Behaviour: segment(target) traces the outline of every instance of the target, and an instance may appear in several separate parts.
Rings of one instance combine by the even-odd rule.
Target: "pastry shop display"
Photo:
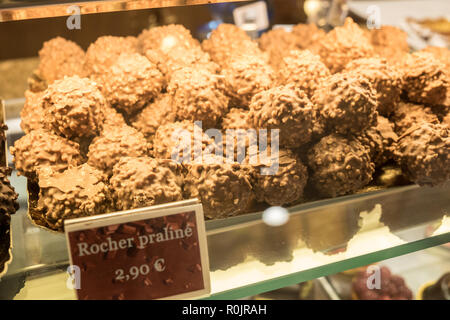
[[[102,171],[109,176],[112,176],[113,167],[123,157],[129,156],[134,157],[139,157],[148,155],[149,151],[149,146],[143,134],[130,126],[124,125],[120,126],[112,126],[104,130],[101,135],[93,139],[93,140],[89,147],[89,151],[87,155],[88,160],[88,164]]]
[[[38,171],[39,187],[40,189],[39,198],[36,210],[42,213],[42,217],[50,228],[54,230],[62,230],[66,219],[102,214],[111,211],[110,191],[105,174],[86,163],[79,166],[74,166],[69,168],[62,172],[54,172],[51,167],[43,167]]]
[[[378,103],[378,111],[381,115],[388,116],[394,111],[396,105],[399,103],[403,85],[402,80],[402,73],[398,71],[395,67],[389,64],[385,59],[375,58],[364,58],[360,59],[354,60],[347,64],[344,70],[346,72],[353,72],[369,80],[376,92],[376,96]]]
[[[172,76],[167,88],[167,92],[171,97],[177,119],[180,120],[201,121],[204,128],[215,128],[225,113],[228,107],[229,98],[225,95],[223,79],[219,76],[203,69],[198,69],[186,67],[175,72]]]
[[[368,79],[353,73],[337,73],[326,79],[325,85],[317,89],[312,99],[313,104],[319,110],[320,116],[326,124],[328,130],[343,134],[351,133],[356,134],[376,124],[377,114],[377,104],[376,93]]]
[[[51,84],[56,80],[62,79],[66,76],[72,76],[76,75],[80,76],[84,76],[84,69],[85,53],[82,48],[75,43],[69,40],[67,40],[61,37],[57,37],[45,42],[44,43],[42,48],[39,52],[39,56],[40,60],[37,72],[42,79],[44,79],[47,84]]]
[[[413,296],[412,292],[408,287],[404,280],[401,276],[392,274],[388,267],[382,266],[380,268],[380,288],[368,288],[367,284],[371,281],[370,277],[374,277],[372,273],[367,271],[367,269],[358,273],[352,280],[352,294],[353,300],[412,300]]]
[[[204,213],[207,218],[214,219],[224,218],[245,212],[252,204],[254,196],[250,179],[250,171],[238,163],[225,163],[225,158],[220,159],[212,159],[209,162],[206,158],[202,163],[190,163],[185,165],[186,169],[183,192],[186,199],[197,198],[201,200]]]
[[[318,43],[318,47],[317,51],[325,64],[330,70],[333,73],[341,72],[350,61],[362,58],[370,57],[374,55],[374,49],[361,28],[350,18],[346,18],[344,25],[333,29],[324,36]]]
[[[323,138],[308,151],[308,165],[312,172],[310,176],[310,181],[321,195],[334,197],[354,192],[366,185],[372,180],[372,176],[375,170],[375,166],[371,161],[369,149],[361,144],[356,138],[349,138],[336,134],[332,134]]]
[[[369,128],[357,137],[361,144],[369,148],[372,161],[378,167],[393,159],[394,157],[394,152],[397,146],[398,136],[394,130],[394,124],[392,123],[386,118],[382,116],[378,116],[377,121],[377,125]]]
[[[118,59],[104,75],[98,78],[102,85],[102,91],[106,99],[110,105],[122,111],[127,114],[132,114],[141,109],[148,103],[154,99],[161,91],[164,86],[164,78],[158,68],[145,57],[137,53],[130,54],[124,53],[118,57]]]
[[[14,146],[10,148],[13,159],[18,175],[22,175],[32,180],[37,180],[37,171],[42,167],[51,167],[56,172],[62,172],[72,166],[77,166],[82,163],[82,157],[80,153],[80,147],[77,143],[56,135],[43,129],[38,129],[30,132],[15,142]]]
[[[47,88],[43,97],[44,119],[44,125],[58,135],[76,141],[80,141],[84,138],[90,138],[99,134],[104,118],[104,109],[106,106],[106,101],[97,84],[87,78],[81,78],[77,76],[72,76],[56,81]]]
[[[293,148],[299,147],[309,142],[311,138],[314,118],[313,105],[304,92],[296,87],[297,86],[284,86],[274,87],[268,90],[260,92],[254,96],[251,102],[250,107],[251,118],[255,129],[276,129],[280,130],[279,142],[281,146]]]
[[[437,185],[445,183],[450,179],[450,128],[443,125],[423,122],[413,126],[400,136],[395,153],[395,157],[405,173],[410,180],[420,185]]]
[[[393,64],[397,64],[402,62],[406,55],[410,51],[409,46],[407,40],[408,36],[406,32],[394,26],[384,25],[379,28],[375,28],[371,29],[368,35],[375,52],[377,56],[387,59],[387,61]]]
[[[400,102],[396,107],[395,111],[391,118],[391,119],[395,126],[395,130],[398,135],[402,135],[404,133],[409,129],[415,126],[420,123],[439,123],[438,117],[433,113],[431,108],[423,105],[416,104],[404,102]]]
[[[86,55],[84,68],[87,75],[94,78],[103,74],[106,73],[117,60],[122,53],[133,53],[137,52],[137,39],[133,37],[102,36],[89,46],[86,52]]]
[[[433,105],[437,105],[441,104],[445,101],[447,92],[449,89],[449,79],[446,73],[446,67],[441,61],[435,58],[433,54],[426,52],[417,52],[407,55],[401,67],[404,77],[404,89],[406,92],[408,98],[411,102]]]
[[[148,157],[122,157],[118,163],[113,167],[113,174],[110,180],[112,191],[112,195],[117,210],[124,210],[155,205],[182,200],[182,189],[183,181],[181,165],[175,161],[162,159],[155,159]]]

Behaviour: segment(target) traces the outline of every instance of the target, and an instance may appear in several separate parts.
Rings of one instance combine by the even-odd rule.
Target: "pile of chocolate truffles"
[[[8,177],[11,175],[12,169],[5,166],[0,166],[0,190],[1,188],[0,197],[0,274],[4,271],[5,263],[10,260],[11,238],[11,233],[10,229],[11,221],[11,215],[15,213],[19,209],[19,205],[17,201],[18,195],[11,185]],[[4,149],[4,145],[6,142],[6,138],[5,131],[9,128],[4,124],[0,124],[0,144]]]
[[[299,24],[290,32],[278,29],[267,32],[259,40],[252,40],[244,31],[233,25],[221,24],[202,44],[182,25],[168,25],[145,30],[137,37],[101,36],[84,51],[75,43],[58,37],[45,42],[40,52],[40,66],[30,78],[21,125],[26,134],[11,149],[18,172],[40,187],[37,209],[50,228],[61,231],[64,219],[158,204],[196,197],[202,201],[207,219],[222,218],[253,211],[258,204],[280,206],[307,201],[310,193],[317,198],[334,197],[357,192],[372,182],[376,170],[389,163],[398,165],[411,183],[434,186],[450,181],[449,109],[450,105],[450,53],[448,49],[430,48],[410,54],[404,31],[387,25],[375,30],[363,30],[348,17],[343,25],[327,33],[313,25]],[[238,132],[257,132],[243,140],[225,135],[229,129],[244,129]],[[250,143],[252,139],[265,140],[267,145]],[[273,147],[277,137],[271,132],[278,132],[279,147]],[[223,134],[219,139],[213,133],[218,130]]]

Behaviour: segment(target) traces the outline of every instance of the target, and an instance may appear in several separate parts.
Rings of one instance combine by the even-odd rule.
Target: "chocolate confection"
[[[441,104],[445,101],[447,92],[449,85],[445,70],[445,65],[433,56],[433,54],[426,52],[414,52],[416,53],[408,54],[402,66],[402,71],[404,75],[404,88],[410,101],[418,103],[437,105]]]
[[[0,216],[9,215],[13,214],[19,209],[19,205],[17,201],[19,195],[15,191],[14,187],[11,186],[8,176],[11,175],[12,169],[7,167],[0,166],[0,186],[1,190],[0,195]]]
[[[373,48],[369,41],[360,27],[350,18],[346,18],[344,25],[341,27],[336,27],[324,36],[318,44],[318,54],[321,56],[322,60],[332,73],[340,72],[350,61],[361,58],[373,56]]]
[[[432,54],[437,59],[443,63],[446,67],[447,73],[450,73],[450,49],[443,47],[439,47],[429,46],[421,50],[423,52],[428,52]]]
[[[189,162],[197,158],[201,159],[202,153],[209,150],[209,153],[213,153],[217,147],[214,140],[205,134],[200,126],[191,122],[185,120],[180,122],[169,123],[160,126],[156,131],[153,143],[153,154],[155,158],[167,159],[171,159],[183,162]]]
[[[297,50],[293,50],[288,55],[283,58],[278,71],[278,82],[281,84],[294,84],[298,88],[305,91],[310,99],[318,88],[322,86],[326,78],[330,76],[330,72],[317,55],[313,54],[308,50],[301,51]]]
[[[231,105],[242,108],[248,108],[250,102],[253,96],[257,93],[270,88],[274,80],[275,76],[274,72],[270,66],[260,56],[254,55],[243,55],[235,58],[231,58],[228,66],[222,70],[222,75],[224,76],[226,87],[226,91],[231,100]]]
[[[332,131],[343,134],[352,133],[356,134],[371,126],[376,125],[377,107],[376,93],[368,80],[355,74],[341,73],[333,75],[327,79],[322,87],[316,90],[312,100],[320,112],[320,117],[324,119],[330,131]]]
[[[85,78],[80,78],[77,76],[72,76],[56,81],[47,88],[43,97],[43,104],[45,112],[44,122],[47,128],[64,137],[78,141],[85,137],[91,137],[96,135],[100,132],[102,124],[104,120],[104,109],[106,105],[106,101],[99,89],[97,83]]]
[[[303,49],[308,49],[315,53],[318,48],[316,48],[318,43],[324,38],[326,34],[324,30],[317,27],[315,24],[311,23],[312,24],[299,24],[295,25],[292,29],[292,33],[296,36],[297,40],[297,44],[298,48]]]
[[[336,134],[332,134],[321,139],[308,153],[308,165],[312,172],[310,180],[315,187],[322,195],[334,197],[354,192],[366,185],[371,181],[374,170],[374,165],[371,161],[370,156],[369,149],[363,146],[357,139],[349,137],[347,138]]]
[[[125,113],[129,115],[143,108],[149,102],[160,93],[164,85],[164,80],[163,76],[156,66],[150,62],[147,58],[136,53],[123,53],[105,74],[100,79],[104,95],[108,102],[113,106],[121,110]]]
[[[204,51],[208,52],[212,60],[223,68],[226,68],[232,59],[234,59],[242,54],[252,56],[261,56],[266,63],[267,61],[267,56],[265,56],[259,48],[257,43],[251,40],[251,39],[246,33],[246,32],[235,25],[231,24],[222,23],[216,29],[212,31],[210,37],[202,42],[202,47]]]
[[[33,92],[28,89],[25,93],[25,102],[24,106],[21,111],[20,115],[21,121],[20,126],[25,133],[27,133],[33,130],[40,129],[44,128],[43,117],[44,112],[43,105],[43,97],[44,91],[40,92]]]
[[[250,105],[251,115],[254,127],[258,129],[262,128],[269,129],[280,129],[280,145],[286,147],[298,147],[307,143],[311,139],[314,116],[313,105],[303,91],[291,85],[292,86],[280,86],[261,92],[254,96]]]
[[[273,153],[269,148],[265,150],[260,150],[257,157],[249,156],[249,162],[255,170],[252,171],[252,183],[256,199],[260,202],[265,202],[272,206],[280,206],[286,204],[292,203],[300,199],[303,195],[303,191],[308,179],[308,174],[306,166],[304,166],[298,156],[288,149],[280,149],[279,152]]]
[[[94,78],[103,74],[106,73],[117,60],[122,53],[133,53],[137,52],[137,39],[133,37],[102,36],[89,46],[86,52],[85,70],[88,75]]]
[[[231,108],[227,114],[222,118],[222,129],[249,129],[253,127],[251,118],[250,113],[248,110],[244,110],[239,108]]]
[[[106,213],[111,210],[110,193],[106,177],[103,173],[87,164],[84,164],[79,166],[70,168],[60,173],[52,171],[48,166],[38,170],[40,191],[37,209],[42,213],[48,225],[55,230],[63,230],[64,222],[65,219],[75,218]]]
[[[421,293],[421,300],[449,300],[450,284],[450,272],[447,272],[441,276],[438,280],[432,283],[426,284]]]
[[[423,122],[411,127],[399,139],[398,146],[395,152],[396,159],[409,179],[414,182],[420,185],[438,185],[447,182],[450,178],[450,128],[442,125]]]
[[[39,64],[37,73],[45,80],[47,84],[51,84],[56,80],[62,79],[66,76],[71,76],[78,75],[82,77],[84,76],[84,70],[85,52],[75,43],[69,40],[67,40],[61,37],[57,37],[43,43],[43,46],[39,52],[40,63]]]
[[[361,58],[363,59],[352,60],[345,68],[345,72],[354,72],[369,80],[376,92],[376,96],[378,103],[378,112],[384,116],[388,116],[393,112],[395,107],[400,100],[400,95],[402,92],[402,74],[395,68],[388,63],[387,60],[378,58]]]
[[[377,167],[387,162],[388,160],[393,159],[393,156],[398,138],[397,134],[394,131],[394,124],[390,122],[387,118],[378,115],[377,125],[369,128],[358,136],[358,139],[362,144],[370,149],[370,154],[372,161]]]
[[[9,149],[14,158],[14,163],[19,175],[23,175],[32,180],[36,179],[37,170],[42,167],[50,166],[56,172],[61,172],[72,166],[76,166],[82,163],[82,159],[80,152],[80,148],[78,144],[49,132],[42,129],[38,129],[30,132],[15,142],[14,146]]]
[[[282,61],[284,56],[292,50],[297,49],[297,36],[290,32],[289,32],[282,28],[274,29],[262,34],[258,40],[259,46],[262,50],[268,53],[269,57],[269,63],[274,69],[278,69],[278,68]]]
[[[449,113],[443,118],[442,123],[442,124],[447,126],[450,127],[450,113]]]
[[[183,190],[186,199],[197,198],[201,200],[205,217],[212,219],[224,218],[236,215],[245,211],[251,204],[254,198],[252,187],[250,181],[250,170],[249,170],[237,163],[220,163],[225,162],[225,158],[215,158],[214,157],[200,163],[186,164],[187,171],[185,177],[185,182]]]
[[[122,114],[120,113],[114,108],[108,105],[106,105],[104,109],[104,121],[102,125],[102,131],[106,130],[110,127],[119,127],[127,124],[126,123],[125,120]]]
[[[371,29],[369,34],[369,38],[376,54],[383,58],[387,59],[387,61],[394,64],[402,62],[409,50],[407,39],[408,37],[406,32],[398,28],[393,26],[384,25],[379,28],[375,28]]]
[[[182,180],[181,166],[172,160],[154,159],[147,157],[124,157],[114,166],[113,173],[110,181],[113,192],[113,196],[117,210],[124,210],[160,204],[182,200]]]
[[[135,129],[126,125],[123,125],[119,127],[110,127],[102,132],[101,136],[95,137],[89,147],[89,151],[87,155],[89,164],[94,167],[105,172],[108,176],[112,175],[114,165],[119,162],[120,158],[127,156],[138,157],[148,155],[148,144],[143,134],[139,132]]]
[[[147,140],[152,141],[158,127],[165,124],[175,122],[175,114],[170,94],[162,94],[155,99],[155,101],[146,106],[132,121],[132,126],[142,133],[143,133]]]
[[[208,128],[214,128],[227,109],[228,105],[228,99],[224,93],[224,86],[222,78],[203,69],[184,68],[175,72],[172,76],[168,86],[167,91],[171,96],[176,114],[178,120],[202,121],[203,127]]]
[[[201,45],[197,40],[193,38],[189,30],[184,27],[184,26],[176,24],[171,24],[164,26],[160,26],[144,30],[141,33],[138,37],[138,49],[143,55],[148,50],[155,50],[159,51],[163,54],[169,54],[174,48],[181,48],[186,51]]]
[[[395,125],[395,130],[398,135],[402,135],[404,133],[409,129],[417,124],[422,122],[433,123],[439,123],[438,117],[434,114],[430,108],[425,106],[411,103],[401,102],[396,106],[395,112],[391,118]]]

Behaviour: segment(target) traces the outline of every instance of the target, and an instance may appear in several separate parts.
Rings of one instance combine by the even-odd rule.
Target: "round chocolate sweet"
[[[22,175],[33,180],[37,178],[36,171],[42,167],[50,166],[56,172],[61,172],[72,166],[76,166],[82,163],[82,159],[80,152],[80,146],[76,143],[42,129],[37,129],[28,133],[15,142],[14,146],[9,149],[14,158],[13,160],[19,175]]]
[[[439,124],[422,122],[413,126],[402,135],[399,139],[398,146],[395,152],[396,159],[410,180],[420,185],[439,185],[450,181],[450,127]]]
[[[107,72],[117,60],[122,53],[133,53],[137,52],[137,39],[133,37],[102,36],[89,46],[86,52],[86,60],[84,66],[87,74],[91,77],[95,78]]]
[[[310,98],[312,97],[315,91],[323,85],[326,78],[330,76],[330,72],[320,59],[320,57],[312,53],[308,50],[301,51],[297,50],[293,50],[283,58],[278,71],[278,83],[285,85],[289,84],[293,84],[298,88],[305,91]]]
[[[355,134],[359,133],[371,126],[376,125],[377,113],[377,106],[376,93],[369,81],[365,78],[353,73],[337,73],[326,79],[323,86],[316,90],[312,100],[319,112],[321,117],[328,127],[329,131],[344,134],[352,133]]]
[[[106,213],[111,210],[111,206],[110,191],[107,182],[106,176],[100,171],[87,164],[69,168],[63,172],[54,172],[48,167],[39,170],[39,187],[40,189],[37,210],[42,212],[43,216],[47,223],[52,229],[59,230],[63,229],[65,219],[75,218]]]
[[[308,151],[308,165],[312,172],[310,176],[310,180],[318,192],[324,196],[334,197],[354,192],[366,185],[371,181],[375,166],[371,161],[369,149],[364,146],[355,138],[341,136],[334,133],[323,138]]]
[[[401,63],[409,51],[409,46],[407,40],[408,36],[406,32],[397,27],[384,25],[379,28],[374,28],[370,30],[369,37],[371,43],[374,49],[375,54],[383,58],[387,59],[387,61],[393,64]]]
[[[400,96],[402,92],[402,87],[403,83],[402,78],[402,74],[394,67],[387,62],[387,60],[378,58],[363,58],[361,59],[354,60],[345,66],[344,72],[353,72],[369,80],[376,92],[376,96],[378,103],[378,112],[384,116],[388,116],[393,112],[395,107],[400,100]]]
[[[445,64],[447,72],[448,73],[450,73],[450,49],[443,47],[428,46],[420,51],[424,52],[428,52],[434,55],[434,57],[440,61]]]
[[[402,66],[402,70],[404,78],[404,88],[409,100],[413,102],[434,105],[438,105],[444,103],[449,85],[449,81],[446,72],[445,64],[435,58],[433,54],[428,52],[414,52],[416,53],[408,54]]]
[[[47,84],[51,84],[56,80],[62,79],[66,76],[73,76],[75,75],[84,76],[84,71],[85,53],[82,48],[72,41],[60,37],[56,37],[43,43],[43,46],[39,52],[40,61],[39,62],[38,71],[39,76],[45,80]]]
[[[246,211],[252,203],[254,196],[250,180],[250,170],[246,169],[238,163],[225,163],[225,158],[217,159],[217,161],[204,161],[201,163],[192,163],[186,165],[187,171],[185,177],[185,182],[183,190],[186,199],[197,198],[202,202],[205,217],[212,219],[217,219],[237,215]]]
[[[254,96],[250,105],[250,116],[253,121],[254,128],[261,129],[279,129],[279,143],[281,146],[293,148],[301,146],[309,142],[311,138],[314,118],[314,112],[312,104],[305,92],[299,89],[293,84],[288,86],[279,86],[259,93]]]
[[[101,135],[95,138],[89,146],[89,151],[87,155],[89,164],[94,167],[105,172],[108,176],[112,175],[114,165],[119,162],[120,158],[128,156],[137,157],[148,155],[149,149],[148,143],[143,134],[139,132],[135,129],[126,125],[123,125],[119,127],[110,127],[104,130]]]
[[[72,76],[56,81],[47,88],[43,96],[44,120],[45,126],[61,136],[77,141],[97,135],[101,131],[101,126],[104,120],[104,110],[106,107],[106,101],[99,89],[97,83],[92,81],[87,78],[81,78],[77,76]]]
[[[340,72],[350,61],[361,58],[373,56],[373,48],[363,31],[351,18],[346,18],[344,25],[335,28],[325,35],[318,44],[318,54],[321,56],[322,60],[332,73]]]
[[[113,174],[110,181],[113,192],[113,197],[117,210],[124,210],[178,201],[182,200],[182,170],[181,165],[171,160],[157,159],[146,157],[124,157],[113,167]]]
[[[20,126],[25,133],[28,133],[33,130],[40,129],[44,128],[43,116],[44,112],[43,103],[43,96],[45,91],[37,92],[33,92],[28,89],[25,93],[25,103],[20,113],[21,122]]]
[[[204,128],[214,128],[226,111],[228,106],[228,99],[224,93],[224,85],[221,77],[204,69],[184,68],[175,72],[172,76],[168,86],[167,91],[172,99],[178,121],[179,120],[201,121]]]
[[[118,57],[116,61],[104,75],[98,78],[102,85],[102,91],[109,104],[129,115],[134,113],[142,108],[160,93],[164,85],[164,80],[163,76],[156,66],[143,56],[137,53],[124,53]]]
[[[8,176],[10,175],[12,171],[11,168],[0,166],[0,190],[1,188],[0,197],[0,216],[14,214],[19,208],[19,204],[17,201],[18,195],[15,191],[14,187],[11,186]]]
[[[252,121],[251,118],[250,113],[248,110],[244,110],[239,108],[231,108],[227,114],[222,118],[222,129],[226,130],[229,129],[249,129],[253,127]]]
[[[316,53],[316,47],[324,37],[327,33],[322,29],[318,28],[316,24],[312,23],[308,24],[299,24],[295,25],[292,29],[292,34],[296,36],[297,40],[297,47],[301,49],[308,49],[315,53]]]
[[[439,123],[438,117],[434,114],[430,108],[425,106],[411,103],[401,102],[396,106],[393,116],[392,115],[391,119],[395,125],[395,130],[398,135],[401,135],[411,128],[418,124],[422,122],[431,123]]]
[[[442,124],[447,126],[450,127],[450,113],[446,113],[448,114],[443,118],[442,123]]]
[[[262,34],[258,40],[259,46],[262,50],[268,53],[269,57],[269,63],[274,69],[278,69],[279,65],[281,64],[284,57],[292,50],[297,49],[297,36],[290,32],[282,28],[274,29]]]

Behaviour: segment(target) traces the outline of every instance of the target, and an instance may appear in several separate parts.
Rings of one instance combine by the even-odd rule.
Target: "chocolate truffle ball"
[[[94,167],[105,172],[108,176],[112,175],[114,165],[119,162],[120,158],[127,156],[138,157],[148,155],[148,143],[143,134],[139,132],[135,129],[126,125],[118,127],[111,127],[103,131],[101,136],[95,137],[89,147],[89,151],[87,155],[89,164]]]
[[[205,161],[202,163],[194,163],[186,165],[187,171],[185,176],[184,195],[186,199],[197,198],[201,200],[205,217],[212,219],[217,219],[237,215],[247,210],[253,201],[254,197],[250,180],[250,171],[236,163],[219,163],[226,160],[222,158],[217,161]]]
[[[294,86],[280,86],[261,92],[254,96],[250,105],[251,115],[254,127],[258,129],[280,129],[279,133],[280,145],[286,147],[298,147],[309,142],[311,138],[314,116],[313,105],[304,92]]]
[[[298,88],[305,91],[310,98],[317,89],[323,85],[326,78],[330,76],[330,72],[327,67],[323,64],[318,55],[313,54],[308,50],[301,51],[297,50],[293,50],[288,55],[283,58],[278,71],[278,83],[286,85],[287,84],[293,84]]]
[[[248,108],[250,102],[253,96],[259,92],[268,89],[272,86],[275,76],[273,69],[260,57],[255,55],[243,55],[239,57],[231,59],[229,65],[224,69],[222,71],[225,81],[227,95],[231,98],[230,105],[242,108]]]
[[[251,159],[255,156],[250,156],[249,162],[255,170],[252,171],[252,183],[256,199],[260,202],[265,202],[273,206],[279,206],[297,201],[303,196],[303,191],[308,179],[308,174],[307,169],[298,157],[290,149],[281,149],[277,152],[272,152],[270,148],[264,150],[260,150],[255,164]]]
[[[149,102],[160,93],[164,85],[164,80],[163,76],[156,66],[143,56],[136,53],[132,54],[124,53],[117,60],[108,71],[100,79],[103,86],[102,90],[107,101],[113,106],[121,110],[125,113],[129,115],[143,108]]]
[[[308,165],[312,172],[310,180],[319,193],[325,196],[334,197],[354,192],[366,185],[372,180],[372,175],[374,172],[374,165],[371,161],[370,156],[369,149],[364,146],[355,138],[348,137],[348,138],[336,134],[332,134],[321,139],[308,153]]]
[[[396,144],[398,140],[398,136],[394,131],[394,124],[390,122],[387,118],[378,115],[377,121],[377,125],[369,128],[365,131],[361,133],[361,135],[357,137],[360,142],[365,146],[369,148],[372,161],[377,167],[387,162],[388,160],[393,159],[393,155],[396,148]]]
[[[19,205],[17,201],[18,195],[15,190],[11,185],[8,177],[11,173],[11,168],[0,166],[0,186],[1,190],[0,195],[0,216],[9,215],[13,214],[19,209]]]
[[[292,34],[296,36],[297,40],[296,44],[298,48],[303,49],[309,49],[315,53],[316,53],[315,48],[320,41],[324,38],[326,34],[324,30],[317,27],[315,24],[311,23],[312,24],[299,24],[295,25],[292,29]]]
[[[449,113],[443,118],[442,123],[442,124],[447,126],[450,127],[450,113]]]
[[[172,159],[181,162],[189,162],[199,157],[201,161],[202,152],[214,153],[217,147],[214,140],[205,134],[200,126],[188,121],[182,121],[161,125],[156,131],[153,142],[153,154],[155,158],[168,159]]]
[[[96,83],[86,78],[80,78],[77,76],[72,76],[56,81],[47,88],[43,97],[43,103],[45,114],[44,122],[47,128],[64,137],[78,141],[85,137],[91,137],[96,135],[100,132],[102,124],[104,120],[104,109],[106,106],[106,101],[99,89]]]
[[[418,103],[437,105],[441,104],[445,101],[447,92],[449,85],[445,70],[446,70],[445,65],[433,56],[433,54],[426,52],[414,52],[416,53],[409,54],[402,65],[402,69],[404,76],[404,88],[410,101]]]
[[[250,115],[250,111],[241,109],[239,108],[231,108],[227,114],[223,117],[222,122],[222,128],[226,130],[227,129],[249,129],[253,127],[252,121]]]
[[[106,213],[111,210],[111,206],[110,193],[106,177],[103,173],[87,164],[69,168],[63,172],[54,172],[49,168],[44,168],[39,171],[39,184],[40,190],[37,210],[41,212],[48,225],[55,230],[62,230],[64,225],[64,220],[69,219]]]
[[[450,73],[450,49],[443,47],[439,47],[429,46],[421,50],[423,52],[427,52],[431,53],[434,57],[443,63],[446,67],[447,73]]]
[[[347,18],[344,25],[341,27],[337,27],[332,30],[322,39],[318,45],[318,54],[321,56],[322,60],[332,73],[340,72],[350,61],[361,58],[373,56],[373,48],[369,41],[362,30],[351,18]]]
[[[122,53],[133,53],[137,52],[137,38],[131,37],[101,36],[93,43],[89,46],[86,52],[86,56],[85,69],[87,74],[92,77],[95,78],[107,72],[117,60]]]
[[[104,108],[104,121],[102,125],[102,131],[106,130],[111,127],[119,127],[127,124],[126,123],[125,120],[122,114],[120,113],[114,108],[108,105]]]
[[[155,99],[155,101],[146,106],[132,121],[132,126],[142,133],[143,133],[147,140],[152,141],[158,127],[162,125],[175,122],[175,116],[174,108],[172,102],[171,96],[168,94],[163,94]]]
[[[124,210],[142,207],[150,206],[182,200],[182,180],[181,166],[172,160],[154,159],[147,157],[124,157],[114,166],[113,175],[110,180],[111,185],[113,192],[113,196],[117,210]]]
[[[21,111],[20,115],[21,121],[20,126],[25,133],[28,133],[33,130],[40,129],[44,128],[43,117],[44,112],[43,105],[43,96],[44,91],[35,93],[29,90],[25,91],[25,102],[24,106]]]
[[[409,52],[409,48],[407,40],[408,36],[406,32],[397,27],[384,25],[379,28],[374,28],[370,30],[369,37],[371,43],[374,49],[374,52],[381,57],[387,59],[387,61],[394,64],[399,63],[404,59],[405,55]]]
[[[411,103],[400,102],[397,106],[393,115],[391,118],[395,125],[395,130],[398,135],[402,135],[404,133],[409,129],[422,122],[433,123],[439,123],[438,117],[434,114],[430,108],[425,106]]]
[[[151,28],[142,31],[138,38],[138,49],[143,55],[148,50],[156,50],[164,54],[169,54],[174,48],[181,48],[186,51],[201,45],[197,40],[193,38],[189,30],[184,27],[183,25],[172,24],[171,25],[161,26]]]
[[[344,72],[354,72],[369,80],[376,92],[376,96],[378,103],[378,112],[384,116],[388,116],[393,112],[395,107],[400,100],[400,95],[402,91],[402,74],[394,67],[387,62],[387,60],[379,58],[361,58],[363,59],[352,60],[345,68]]]
[[[56,80],[62,79],[66,76],[73,76],[75,75],[84,76],[84,72],[85,52],[75,43],[69,40],[67,40],[61,37],[57,37],[43,43],[43,46],[39,53],[40,60],[38,70],[38,74],[45,80],[47,84],[51,84]]]
[[[259,47],[269,55],[269,63],[274,69],[278,69],[284,57],[292,50],[297,49],[297,36],[290,32],[282,28],[273,29],[265,33],[258,39]]]
[[[56,172],[61,172],[72,166],[76,166],[82,163],[82,159],[80,152],[80,148],[78,144],[49,132],[42,129],[37,129],[28,133],[15,142],[14,146],[9,149],[14,158],[14,163],[19,175],[23,175],[30,179],[35,179],[37,170],[42,167],[49,166]]]
[[[172,97],[177,119],[181,120],[202,121],[203,127],[208,128],[214,128],[227,109],[228,105],[228,99],[224,93],[224,86],[222,78],[203,69],[184,68],[175,72],[172,76],[168,86],[167,91]]]
[[[450,128],[442,125],[422,122],[412,127],[408,130],[400,137],[395,154],[397,162],[401,165],[408,178],[412,181],[420,185],[429,185],[433,186],[445,183],[450,180]]]
[[[246,32],[235,25],[223,23],[219,25],[218,28],[212,31],[210,37],[202,42],[202,47],[210,56],[212,60],[224,68],[231,62],[229,61],[243,54],[251,56],[261,56],[266,58],[265,62],[267,62],[267,56],[263,55],[256,42],[252,41],[250,37],[246,33]]]
[[[368,80],[355,74],[345,73],[339,73],[327,78],[322,87],[315,91],[312,101],[320,111],[320,116],[327,124],[330,131],[343,134],[352,133],[356,134],[376,124],[377,106],[376,93]]]

